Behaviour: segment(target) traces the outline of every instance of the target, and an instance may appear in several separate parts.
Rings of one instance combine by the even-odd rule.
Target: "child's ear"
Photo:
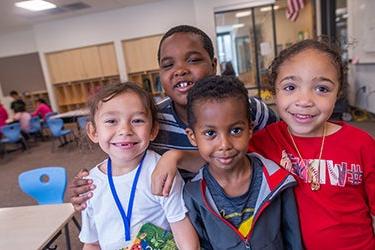
[[[190,142],[193,146],[197,146],[194,132],[193,131],[191,128],[186,128],[185,131]]]
[[[159,130],[159,123],[157,122],[156,121],[153,125],[150,136],[150,141],[152,141],[157,137]]]
[[[213,73],[213,75],[216,75],[217,71],[217,59],[215,56],[212,61]]]
[[[86,129],[88,137],[89,137],[92,142],[96,143],[100,142],[98,140],[98,137],[95,126],[94,125],[90,120],[86,125]]]

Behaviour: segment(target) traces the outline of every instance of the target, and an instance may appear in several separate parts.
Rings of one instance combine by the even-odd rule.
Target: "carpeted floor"
[[[31,205],[37,204],[19,189],[17,181],[18,175],[24,171],[44,166],[62,166],[66,168],[68,173],[68,178],[70,181],[80,168],[91,168],[106,157],[98,147],[94,146],[92,150],[86,149],[81,149],[75,144],[69,144],[64,147],[55,149],[52,153],[51,148],[52,141],[46,141],[35,144],[30,143],[30,149],[23,152],[20,150],[6,154],[4,158],[0,159],[0,179],[1,183],[0,194],[0,207],[7,207]],[[74,227],[73,223],[70,223],[70,232],[73,250],[83,248],[78,238],[78,230]],[[375,138],[375,121],[370,122],[352,123],[352,124],[370,132]],[[64,238],[62,234],[56,242],[58,249],[66,249]],[[43,221],[38,225],[34,227],[43,227]],[[68,197],[65,197],[65,202],[69,201]],[[81,217],[78,213],[76,217]]]

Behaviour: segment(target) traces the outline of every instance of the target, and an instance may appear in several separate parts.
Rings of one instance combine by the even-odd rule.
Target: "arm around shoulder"
[[[67,189],[70,199],[70,201],[74,207],[75,211],[79,212],[85,209],[87,205],[86,203],[93,195],[92,191],[95,189],[95,185],[93,183],[92,179],[88,179],[84,177],[87,177],[89,173],[86,169],[81,169],[77,174],[69,183]]]
[[[204,163],[203,159],[200,156],[198,151],[169,150],[168,152],[164,153],[158,162],[152,174],[152,194],[157,195],[168,196],[174,180],[178,168],[186,170],[194,173],[197,172]]]
[[[257,131],[265,127],[270,124],[275,122],[279,120],[278,116],[276,114],[272,109],[267,106],[268,105],[261,100],[260,100],[254,97],[249,97],[249,101],[251,109],[251,117],[254,131]]]

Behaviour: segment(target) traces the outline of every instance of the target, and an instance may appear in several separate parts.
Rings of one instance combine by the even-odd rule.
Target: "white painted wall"
[[[36,46],[34,37],[34,33],[32,29],[29,30],[21,31],[20,31],[12,33],[8,33],[3,35],[0,35],[0,57],[5,57],[18,55],[27,54],[37,51],[37,47]]]
[[[44,52],[48,52],[85,46],[113,41],[133,38],[163,33],[172,26],[183,23],[195,25],[193,2],[189,0],[165,0],[159,2],[130,7],[116,10],[93,14],[40,24],[34,27],[36,42],[38,49]]]
[[[159,2],[152,3],[99,13],[92,14],[44,23],[36,24],[31,31],[19,32],[4,36],[0,36],[0,57],[22,54],[33,52],[38,52],[41,60],[42,68],[53,108],[57,108],[53,93],[53,89],[49,77],[46,61],[44,57],[44,53],[80,47],[109,42],[114,42],[116,50],[121,79],[126,80],[125,64],[122,52],[121,40],[151,35],[164,33],[170,28],[176,25],[183,24],[187,24],[194,25],[200,28],[210,36],[214,42],[214,46],[216,46],[214,12],[217,11],[236,9],[272,3],[275,0],[163,0]]]

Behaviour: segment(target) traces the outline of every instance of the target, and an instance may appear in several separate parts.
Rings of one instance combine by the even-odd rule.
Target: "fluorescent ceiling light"
[[[259,10],[262,12],[271,11],[272,9],[272,7],[270,6],[268,7],[263,7]],[[276,5],[274,6],[274,10],[280,9],[279,8],[279,7],[280,6]]]
[[[17,7],[23,8],[32,11],[40,11],[49,9],[56,8],[56,5],[52,3],[46,1],[40,0],[28,0],[30,1],[26,1],[16,2],[15,5]]]
[[[236,18],[242,18],[240,17],[250,16],[251,15],[251,11],[241,11],[243,12],[238,12],[235,14]]]
[[[240,24],[233,24],[232,27],[236,29],[236,28],[240,28],[246,26],[242,23],[238,23]]]

